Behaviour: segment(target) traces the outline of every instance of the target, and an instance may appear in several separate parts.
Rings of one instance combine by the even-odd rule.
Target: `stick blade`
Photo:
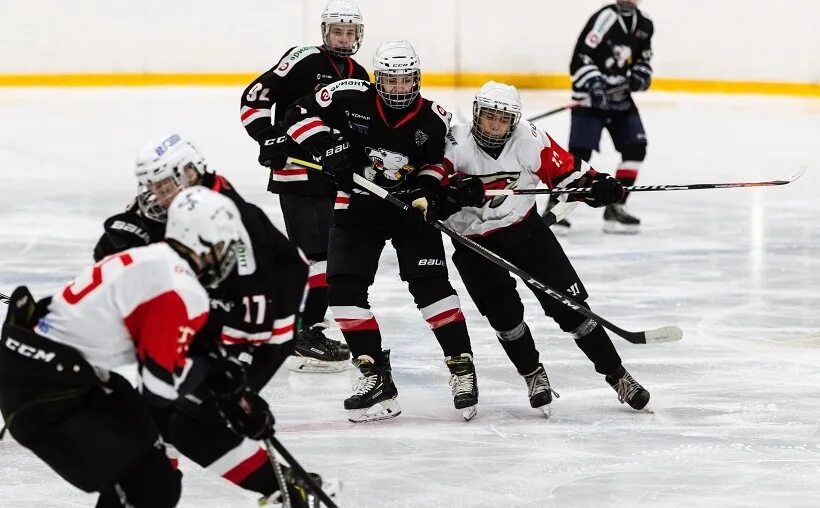
[[[682,339],[683,333],[680,327],[674,326],[665,326],[651,330],[644,331],[645,343],[649,344],[652,343],[664,343],[677,341]]]

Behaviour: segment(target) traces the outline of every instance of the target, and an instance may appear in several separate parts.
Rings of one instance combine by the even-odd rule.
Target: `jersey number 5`
[[[109,262],[117,260],[121,262],[124,268],[134,262],[129,253],[121,253],[115,256],[110,256],[105,258],[94,265],[92,269],[92,279],[90,283],[78,291],[74,292],[75,281],[64,288],[62,295],[66,302],[72,305],[76,304],[96,288],[102,284],[103,280],[103,267]]]

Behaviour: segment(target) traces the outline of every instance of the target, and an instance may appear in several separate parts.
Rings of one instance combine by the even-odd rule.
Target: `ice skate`
[[[376,421],[396,417],[401,413],[401,409],[396,399],[398,392],[393,382],[389,359],[389,350],[383,351],[384,360],[382,364],[376,365],[371,357],[364,354],[353,361],[362,374],[353,386],[354,393],[344,401],[344,407],[348,412],[348,420],[355,423]]]
[[[631,214],[624,204],[612,204],[605,207],[604,215],[604,224],[603,229],[605,233],[620,234],[635,234],[639,232],[640,228],[640,220],[635,216]]]
[[[611,375],[607,375],[605,378],[607,382],[618,393],[618,399],[622,404],[626,403],[635,410],[642,410],[646,408],[650,398],[650,393],[632,377],[626,369],[621,366],[616,372]]]
[[[455,357],[447,357],[445,361],[448,368],[451,374],[449,383],[451,387],[454,400],[454,407],[461,411],[462,415],[467,422],[476,415],[476,407],[478,400],[478,390],[475,369],[471,355],[467,353],[463,353]]]
[[[328,338],[323,334],[326,327],[323,323],[318,323],[298,333],[296,337],[296,350],[288,365],[289,369],[296,372],[315,373],[330,373],[341,372],[349,368],[350,351],[346,344]]]
[[[553,399],[553,394],[556,398],[560,398],[560,395],[552,389],[548,377],[542,364],[539,364],[538,368],[531,373],[524,376],[526,382],[528,387],[528,394],[531,407],[541,410],[548,419],[551,415],[551,411],[550,404]]]

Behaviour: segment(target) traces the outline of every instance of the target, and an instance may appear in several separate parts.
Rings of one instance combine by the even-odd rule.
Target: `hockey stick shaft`
[[[676,185],[678,184],[662,185],[641,185],[624,187],[624,191],[631,192],[672,191],[734,188],[776,186],[785,185],[793,182],[799,178],[805,173],[807,167],[804,163],[796,173],[787,179],[755,182],[721,183]],[[528,189],[505,189],[485,190],[485,196],[495,196],[504,195],[508,196],[549,194],[553,195],[568,194],[591,194],[591,187],[584,188]]]
[[[8,296],[4,294],[0,293],[0,302],[8,304],[9,302],[9,296]]]
[[[517,275],[524,281],[586,317],[596,321],[606,328],[630,342],[637,344],[644,344],[652,342],[668,342],[679,340],[682,336],[682,331],[677,327],[669,326],[653,330],[637,332],[627,331],[613,324],[571,298],[557,291],[534,278],[529,274],[493,252],[470,239],[453,230],[439,221],[434,221],[431,225],[457,242],[472,250],[497,265]],[[360,187],[396,206],[406,211],[410,211],[412,207],[394,196],[384,189],[354,172],[353,182]],[[292,159],[293,163],[321,171],[321,166],[310,162]]]
[[[575,101],[559,107],[542,113],[528,118],[525,120],[532,122],[539,120],[560,112],[573,109],[581,105],[582,103],[578,101]]]
[[[271,437],[264,440],[265,445],[268,449],[268,453],[272,455],[271,447],[282,456],[288,464],[305,482],[319,499],[329,508],[339,508],[333,501],[307,472],[292,456],[276,437]],[[280,486],[280,488],[287,488],[287,486]]]

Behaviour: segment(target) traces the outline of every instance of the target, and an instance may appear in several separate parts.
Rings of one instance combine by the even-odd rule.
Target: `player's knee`
[[[520,325],[523,321],[524,307],[517,293],[505,298],[493,298],[491,302],[484,298],[479,302],[475,302],[481,313],[486,316],[492,328],[497,331],[502,331],[506,332],[514,329]]]
[[[622,160],[627,161],[637,161],[639,162],[644,160],[646,156],[646,144],[630,144],[622,147],[621,154]]]
[[[585,161],[589,162],[592,154],[592,149],[586,148],[574,147],[570,147],[570,153],[575,157]]]
[[[171,508],[177,505],[181,494],[181,473],[173,468],[164,450],[153,448],[151,452],[144,456],[119,480],[116,488],[119,492],[121,498],[124,497],[127,502],[124,506],[132,506],[136,508]]]
[[[342,274],[333,276],[328,278],[328,287],[327,298],[330,306],[350,305],[362,307],[367,307],[368,283],[363,279],[353,275]]]
[[[408,288],[419,306],[425,306],[456,294],[454,290],[446,277],[427,277],[419,279],[412,279],[408,281]]]
[[[506,329],[502,330],[496,329],[496,335],[499,341],[504,342],[512,342],[520,339],[526,335],[529,330],[525,322],[521,321],[518,325],[510,329]]]

